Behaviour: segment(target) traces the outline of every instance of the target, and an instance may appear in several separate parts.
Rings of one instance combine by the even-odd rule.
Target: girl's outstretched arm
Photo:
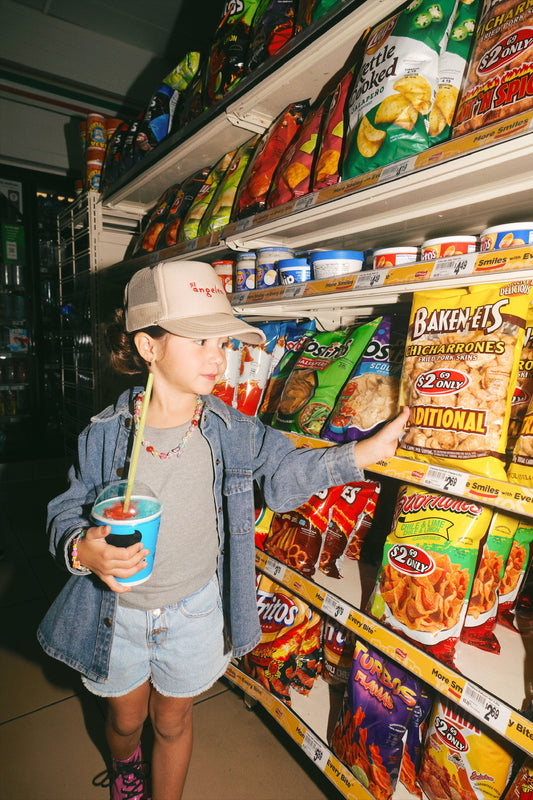
[[[398,416],[384,426],[375,434],[369,438],[359,442],[354,445],[354,451],[358,467],[362,470],[382,459],[392,457],[396,450],[400,436],[402,435],[409,418],[410,408],[406,406]]]

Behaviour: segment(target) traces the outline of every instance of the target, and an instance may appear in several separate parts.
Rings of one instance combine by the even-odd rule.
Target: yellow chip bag
[[[462,797],[471,800],[499,800],[505,790],[512,769],[512,757],[508,747],[498,734],[491,732],[490,737],[480,729],[480,724],[470,716],[457,713],[454,706],[439,698],[434,705],[426,736],[421,767],[418,774],[418,782],[429,800],[455,800]]]
[[[396,453],[427,463],[462,469],[478,475],[506,480],[504,461],[513,394],[515,389],[530,299],[531,282],[526,280],[464,288],[414,293],[400,391],[400,406],[407,405],[412,409],[408,426]]]

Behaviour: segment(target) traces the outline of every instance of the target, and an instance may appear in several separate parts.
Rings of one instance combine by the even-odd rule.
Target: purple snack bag
[[[407,329],[407,321],[398,323],[385,315],[374,333],[360,361],[339,395],[333,410],[321,433],[323,439],[336,442],[358,441],[372,434],[377,427],[397,413],[399,389]]]

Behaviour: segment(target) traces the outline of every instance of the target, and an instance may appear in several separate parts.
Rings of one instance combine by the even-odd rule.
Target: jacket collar
[[[145,387],[139,386],[124,391],[118,398],[115,405],[98,414],[95,418],[100,420],[104,416],[108,418],[115,415],[125,417],[131,417],[135,398]],[[218,416],[225,424],[229,429],[231,426],[231,410],[221,399],[211,395],[204,395],[203,398],[206,408]]]

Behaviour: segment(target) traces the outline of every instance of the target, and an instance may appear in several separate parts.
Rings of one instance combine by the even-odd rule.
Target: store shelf
[[[525,656],[521,636],[497,626],[497,635],[502,645],[502,653],[493,656],[459,642],[456,649],[457,671],[448,667],[360,610],[363,588],[375,579],[376,569],[362,562],[344,561],[342,579],[336,580],[317,572],[313,581],[260,551],[256,550],[256,567],[277,582],[282,584],[321,611],[349,629],[426,682],[436,690],[489,727],[507,738],[527,753],[533,754],[533,723],[516,709],[522,704],[524,683],[523,666]],[[480,674],[484,684],[483,689],[479,684]]]

